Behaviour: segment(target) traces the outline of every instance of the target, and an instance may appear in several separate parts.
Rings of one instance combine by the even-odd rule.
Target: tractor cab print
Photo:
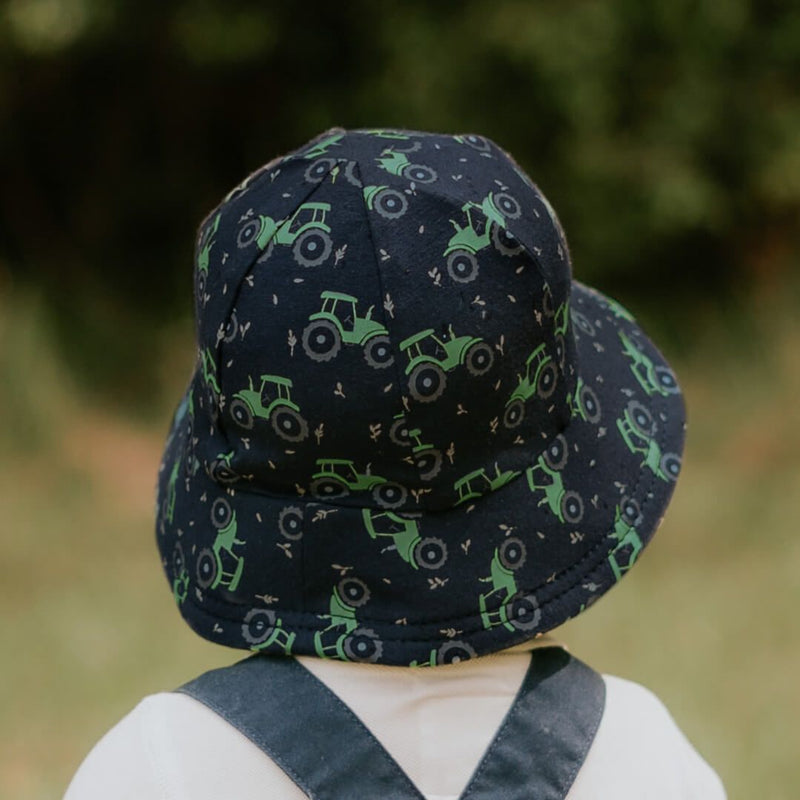
[[[366,508],[361,511],[365,526],[370,537],[375,540],[381,537],[388,537],[392,543],[383,550],[395,550],[401,558],[415,569],[422,568],[432,570],[440,568],[447,561],[447,548],[445,542],[437,537],[421,537],[418,524],[413,518],[401,516],[391,511],[378,512]]]
[[[373,663],[379,660],[383,651],[383,644],[372,629],[361,628],[357,619],[357,609],[369,602],[370,590],[364,582],[354,577],[344,577],[334,588],[329,605],[330,613],[320,617],[331,621],[327,627],[316,631],[314,635],[314,648],[318,656],[324,658],[336,658],[341,660]]]
[[[546,346],[543,342],[526,358],[524,374],[518,376],[518,384],[507,401],[503,419],[504,425],[508,428],[515,428],[521,423],[525,415],[525,402],[535,395],[542,399],[547,399],[552,395],[556,387],[558,376],[558,371],[555,363],[546,350]]]
[[[322,303],[321,310],[311,315],[302,335],[302,346],[307,355],[313,360],[319,362],[329,361],[337,356],[343,344],[349,344],[363,347],[364,358],[368,365],[376,369],[383,369],[395,362],[387,330],[380,322],[371,319],[374,306],[370,306],[365,315],[360,316],[357,309],[358,299],[351,295],[332,291],[322,291],[321,296]]]
[[[618,331],[622,343],[624,353],[631,361],[630,368],[635,378],[648,396],[656,394],[663,396],[678,394],[680,390],[674,374],[671,369],[664,365],[656,366],[651,359],[642,352],[630,337],[622,331]]]
[[[261,651],[276,645],[287,655],[291,655],[291,649],[296,636],[295,632],[289,633],[283,629],[281,620],[273,610],[253,608],[249,611],[243,619],[242,630],[242,637],[249,645],[252,651]]]
[[[523,250],[522,246],[507,228],[506,219],[518,219],[521,214],[520,203],[511,195],[504,192],[489,194],[481,203],[467,202],[461,207],[466,219],[463,223],[450,219],[455,231],[449,241],[443,255],[447,260],[447,272],[453,280],[460,283],[472,282],[477,276],[479,269],[477,253],[492,245],[503,256],[515,256]]]
[[[244,559],[236,554],[234,550],[235,546],[242,546],[246,543],[236,538],[238,526],[235,512],[226,498],[218,497],[211,506],[211,522],[217,533],[212,548],[204,548],[199,552],[196,565],[197,581],[200,588],[213,590],[221,585],[227,587],[230,592],[234,592],[238,586],[244,566]]]
[[[616,545],[608,557],[609,563],[616,578],[618,580],[632,567],[643,548],[643,544],[635,526],[641,523],[642,517],[639,505],[633,498],[623,498],[615,510],[615,529],[610,535],[616,541]]]
[[[300,266],[309,267],[318,266],[326,261],[332,250],[331,228],[325,222],[331,207],[328,203],[310,202],[302,204],[287,220],[275,220],[268,216],[258,215],[244,223],[238,232],[237,243],[241,249],[254,244],[261,253],[259,260],[268,259],[276,245],[291,247],[294,259]]]
[[[407,490],[398,483],[389,481],[385,478],[357,471],[352,460],[324,458],[316,460],[317,472],[312,475],[310,491],[315,498],[326,500],[339,499],[347,496],[354,491],[370,491],[373,499],[380,507],[390,509],[399,507],[406,500]]]
[[[495,476],[490,476],[484,468],[478,469],[462,477],[454,483],[454,489],[459,496],[456,506],[473,499],[480,497],[488,492],[497,491],[522,473],[518,471],[508,470],[502,472],[495,462]]]
[[[411,336],[400,343],[400,350],[406,354],[408,361],[405,372],[409,379],[409,392],[414,399],[420,402],[431,402],[439,398],[444,391],[446,384],[446,373],[463,364],[471,375],[480,376],[488,372],[494,362],[494,354],[491,347],[480,338],[467,335],[456,337],[450,325],[447,338],[438,336],[433,329],[427,329]]]
[[[527,468],[526,474],[530,491],[535,494],[539,492],[543,494],[537,505],[546,505],[561,523],[576,524],[582,520],[584,511],[583,500],[578,492],[565,489],[561,472],[567,462],[568,452],[568,445],[563,435],[557,435],[540,456],[535,464]]]
[[[650,411],[641,403],[632,399],[628,404],[621,418],[617,419],[617,427],[626,445],[631,452],[642,456],[641,466],[645,466],[663,481],[672,482],[676,481],[681,468],[681,459],[676,453],[663,453],[655,437],[657,425]]]
[[[259,388],[255,388],[252,378],[248,379],[249,387],[234,394],[229,407],[230,416],[239,427],[248,430],[253,428],[255,417],[270,421],[274,432],[283,439],[290,442],[301,442],[308,436],[309,429],[307,421],[303,418],[297,405],[291,398],[292,380],[280,376],[267,374],[261,376]]]
[[[518,588],[514,573],[522,567],[527,555],[524,542],[516,537],[508,537],[495,549],[491,564],[489,577],[478,579],[482,582],[491,584],[491,589],[479,596],[479,609],[483,627],[487,629],[501,625],[511,631],[520,630],[531,631],[538,626],[541,616],[539,605],[534,594],[522,592]]]

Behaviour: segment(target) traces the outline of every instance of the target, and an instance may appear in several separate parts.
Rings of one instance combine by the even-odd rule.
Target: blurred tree
[[[165,318],[188,314],[192,234],[198,221],[242,175],[331,125],[379,125],[485,133],[512,152],[549,195],[565,223],[579,275],[627,296],[677,292],[688,305],[713,285],[732,287],[743,280],[771,280],[794,263],[800,197],[800,7],[788,0],[567,0],[558,4],[520,0],[440,2],[405,0],[294,3],[260,0],[8,0],[0,9],[0,256],[18,282],[35,284],[48,299],[73,359],[111,380],[141,380],[149,348]]]

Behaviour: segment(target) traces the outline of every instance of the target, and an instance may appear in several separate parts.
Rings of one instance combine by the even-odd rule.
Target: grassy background
[[[202,670],[235,660],[239,654],[201,641],[180,620],[156,558],[151,523],[154,480],[170,403],[177,396],[191,364],[189,326],[180,324],[155,355],[162,365],[163,378],[150,397],[151,417],[131,417],[80,392],[54,355],[51,338],[34,298],[0,293],[0,414],[5,424],[0,427],[0,559],[4,576],[0,589],[0,797],[27,800],[60,797],[72,773],[93,743],[146,693],[174,687]],[[599,668],[641,682],[659,694],[692,741],[724,778],[731,800],[759,797],[794,800],[800,780],[800,692],[797,688],[800,543],[796,536],[800,489],[800,325],[796,318],[797,298],[785,291],[747,299],[746,312],[717,316],[698,329],[695,344],[677,360],[690,411],[689,443],[684,471],[664,527],[636,570],[600,604],[561,631],[574,652]]]

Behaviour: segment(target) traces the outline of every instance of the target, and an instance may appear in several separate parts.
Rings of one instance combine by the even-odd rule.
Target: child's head
[[[681,395],[671,369],[622,306],[572,280],[567,245],[554,212],[536,186],[504,152],[484,137],[375,130],[330,132],[250,176],[205,220],[198,237],[195,268],[198,356],[195,374],[176,416],[160,474],[157,535],[169,579],[182,613],[194,630],[211,641],[242,648],[391,664],[440,664],[498,650],[553,628],[586,607],[628,571],[664,514],[680,465],[684,419]]]

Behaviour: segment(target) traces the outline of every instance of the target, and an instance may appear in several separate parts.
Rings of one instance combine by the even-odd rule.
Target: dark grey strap
[[[424,800],[420,792],[354,713],[332,692],[294,659],[259,655],[230,667],[210,672],[178,689],[208,706],[243,733],[276,762],[308,796],[317,800],[366,800],[379,796],[383,800]],[[603,714],[606,686],[599,675],[558,647],[533,650],[530,666],[515,701],[460,800],[564,800],[588,752]]]

